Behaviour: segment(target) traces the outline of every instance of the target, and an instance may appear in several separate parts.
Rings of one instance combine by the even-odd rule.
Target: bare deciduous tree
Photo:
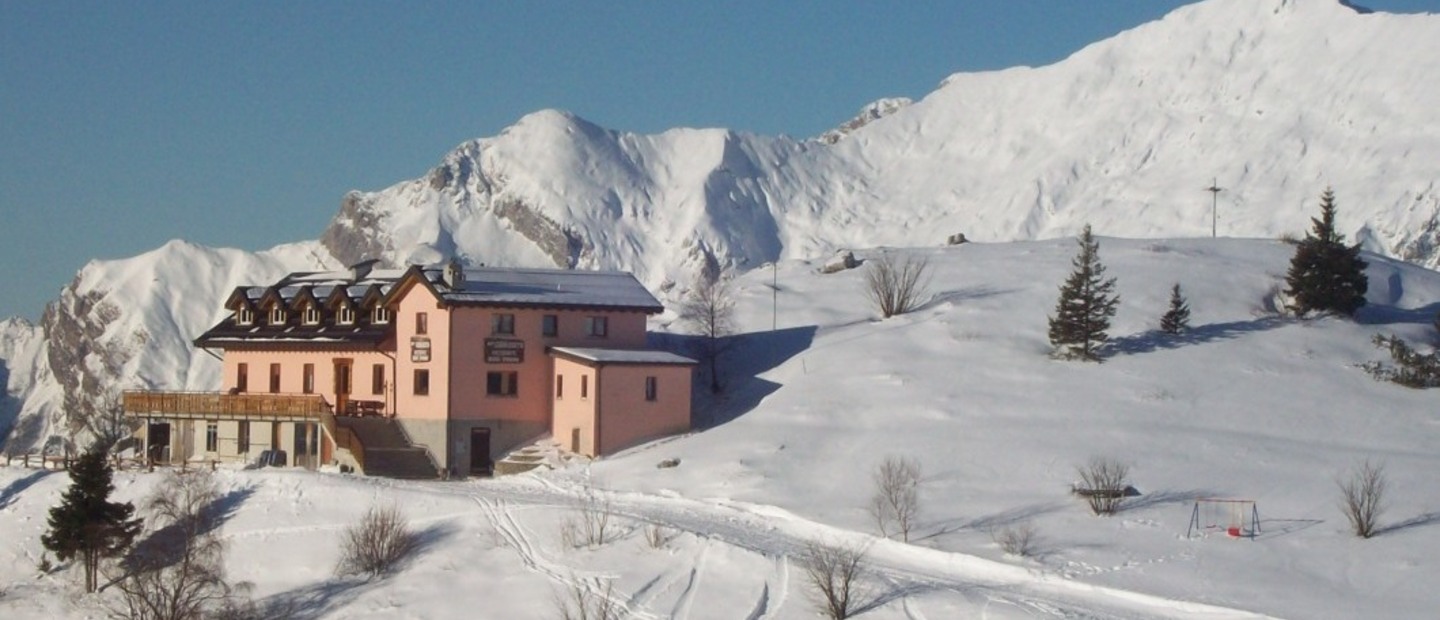
[[[364,574],[372,576],[381,576],[398,568],[399,564],[419,546],[418,536],[412,531],[406,518],[397,506],[372,506],[359,521],[346,528],[342,535],[341,548],[342,556],[337,569],[338,574]]]
[[[928,279],[926,275],[929,264],[928,259],[909,256],[899,263],[893,254],[885,254],[868,260],[864,285],[866,294],[884,319],[912,311],[928,296]]]
[[[128,441],[139,427],[139,422],[128,418],[124,414],[123,404],[118,394],[102,398],[98,403],[80,397],[67,394],[64,400],[71,423],[79,428],[101,450],[107,453],[116,453],[128,446]]]
[[[701,274],[687,296],[680,304],[678,312],[680,320],[688,324],[702,337],[699,354],[709,371],[712,393],[721,393],[723,386],[719,377],[719,361],[731,342],[727,338],[735,333],[734,315],[735,299],[730,281],[722,276],[707,271]]]
[[[813,591],[819,611],[831,620],[842,620],[851,616],[870,602],[871,596],[864,585],[866,547],[858,545],[831,544],[822,542],[812,542],[806,546],[804,561],[806,579]]]
[[[616,599],[613,592],[613,582],[607,582],[603,589],[597,591],[587,586],[586,582],[572,578],[564,595],[555,595],[555,604],[559,617],[563,620],[619,620],[624,608]]]
[[[1347,518],[1355,535],[1362,538],[1370,538],[1377,533],[1378,519],[1383,511],[1387,483],[1384,466],[1367,460],[1351,470],[1347,477],[1336,480],[1341,492],[1340,507]]]
[[[920,501],[918,491],[921,475],[920,465],[912,459],[896,456],[888,456],[875,470],[872,476],[875,488],[868,509],[882,535],[888,537],[897,532],[906,543],[920,511]]]
[[[170,470],[146,505],[151,526],[159,526],[146,541],[135,548],[122,565],[128,572],[116,584],[121,593],[118,608],[112,610],[112,616],[134,620],[188,620],[204,618],[244,608],[248,603],[240,594],[244,590],[226,582],[224,574],[225,546],[217,531],[219,525],[216,504],[220,496],[212,474],[205,470]]]
[[[1093,514],[1109,516],[1116,513],[1130,486],[1128,480],[1129,466],[1114,459],[1106,457],[1094,457],[1085,465],[1076,468],[1082,482],[1074,491],[1085,498]]]

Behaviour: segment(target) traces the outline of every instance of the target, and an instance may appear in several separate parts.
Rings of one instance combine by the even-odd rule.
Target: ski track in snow
[[[677,497],[600,490],[614,515],[690,533],[702,539],[688,569],[656,577],[627,598],[610,593],[631,618],[686,618],[705,573],[706,557],[714,543],[723,543],[771,558],[774,564],[747,619],[776,618],[789,590],[789,557],[798,557],[811,541],[871,543],[868,561],[869,574],[888,587],[886,599],[898,602],[907,619],[928,620],[911,595],[929,592],[953,592],[988,614],[991,606],[1008,606],[1034,617],[1145,620],[1163,618],[1271,618],[1259,613],[1154,596],[1074,581],[1068,577],[993,562],[962,554],[904,545],[786,515],[770,507],[745,505],[721,500],[706,501]],[[526,567],[566,589],[579,586],[595,596],[603,596],[608,575],[580,573],[544,556],[510,509],[513,504],[565,508],[580,506],[582,489],[551,477],[528,476],[468,484],[423,485],[426,491],[472,497],[509,546],[515,549]],[[664,592],[680,589],[670,614],[657,615],[648,609]]]

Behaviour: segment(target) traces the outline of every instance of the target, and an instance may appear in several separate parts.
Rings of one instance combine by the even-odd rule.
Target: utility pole
[[[1212,178],[1212,185],[1204,190],[1212,193],[1212,238],[1217,237],[1216,229],[1218,197],[1218,193],[1224,190],[1218,186],[1218,178]]]
[[[777,330],[778,322],[778,257],[775,262],[772,262],[772,332]]]

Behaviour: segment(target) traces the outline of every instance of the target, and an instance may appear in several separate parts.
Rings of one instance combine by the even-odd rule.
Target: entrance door
[[[352,376],[352,359],[335,359],[334,364],[334,372],[335,414],[342,415],[349,413],[349,396],[351,392]]]
[[[487,475],[491,474],[490,445],[490,428],[472,428],[470,452],[471,457],[470,470],[471,475]]]
[[[315,468],[316,440],[315,436],[317,428],[314,423],[304,423],[296,422],[293,428],[293,465],[311,469]]]
[[[153,462],[164,463],[168,464],[170,448],[170,423],[150,423],[147,430],[148,444],[148,457]]]

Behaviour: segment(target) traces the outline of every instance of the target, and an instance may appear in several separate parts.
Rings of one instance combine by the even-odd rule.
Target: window
[[[355,315],[354,310],[349,304],[342,304],[337,312],[337,322],[342,325],[352,325],[355,321]]]
[[[645,399],[648,401],[655,401],[657,398],[657,378],[653,376],[647,376],[645,379]]]
[[[428,369],[414,369],[414,395],[429,395],[429,373]]]
[[[559,375],[557,374],[555,379],[556,389],[555,397],[559,399],[563,398],[563,375]]]
[[[303,365],[303,375],[302,392],[306,394],[310,394],[314,392],[314,388],[315,368],[314,364],[307,363]]]
[[[585,334],[590,337],[602,338],[607,336],[608,328],[608,318],[603,316],[590,316],[585,319]]]
[[[236,324],[246,326],[253,325],[254,321],[254,311],[248,307],[242,307],[237,311],[236,318]]]
[[[372,322],[376,324],[385,324],[389,322],[389,313],[387,309],[383,307],[378,306],[373,310],[372,317]]]
[[[487,395],[511,397],[517,396],[518,372],[513,371],[503,372],[487,372]]]
[[[282,306],[277,304],[271,308],[269,315],[269,323],[272,325],[282,325],[287,321],[285,309]]]
[[[236,378],[235,391],[241,393],[248,391],[248,364],[244,363],[239,363],[237,366],[237,374]]]
[[[281,365],[277,363],[272,363],[270,366],[270,372],[269,393],[279,393],[281,385]]]
[[[372,394],[377,395],[383,395],[385,391],[385,366],[382,364],[374,364],[372,367]]]
[[[514,334],[514,314],[492,314],[492,334]]]
[[[209,422],[206,427],[205,444],[205,451],[210,452],[216,452],[218,448],[218,424],[214,422]]]
[[[542,336],[547,337],[554,337],[558,336],[558,315],[552,315],[548,314],[542,316]]]
[[[584,399],[588,397],[588,375],[581,375],[580,392],[580,398]]]
[[[320,323],[321,317],[320,309],[313,305],[308,305],[303,314],[302,322],[306,325],[316,325]]]
[[[248,453],[250,440],[250,423],[246,420],[238,421],[237,436],[237,449],[238,453]]]
[[[420,335],[426,335],[428,332],[428,315],[424,312],[418,312],[415,317],[415,334]]]

